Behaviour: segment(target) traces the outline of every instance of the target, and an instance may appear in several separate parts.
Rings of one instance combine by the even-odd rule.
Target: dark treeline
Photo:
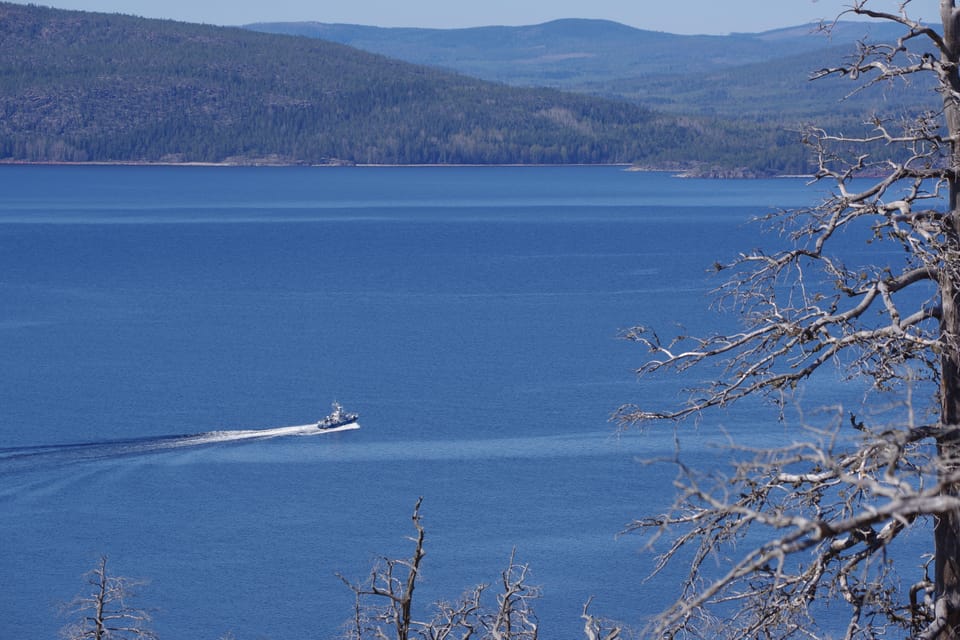
[[[245,30],[0,3],[0,160],[40,162],[112,162],[363,163],[386,164],[635,163],[652,167],[747,167],[765,173],[798,173],[810,168],[796,133],[770,125],[665,115],[635,104],[543,89],[517,88],[405,63],[322,40],[258,33]]]

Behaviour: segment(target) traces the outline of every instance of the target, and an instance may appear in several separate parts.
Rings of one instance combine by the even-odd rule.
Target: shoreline
[[[55,167],[196,167],[219,168],[380,168],[453,168],[462,167],[481,168],[485,167],[494,168],[593,167],[621,167],[625,172],[646,173],[669,173],[678,178],[687,179],[733,179],[740,180],[796,178],[811,179],[812,175],[781,174],[764,175],[742,170],[721,171],[698,173],[696,169],[671,167],[638,166],[628,163],[569,163],[565,164],[551,163],[508,163],[486,164],[472,163],[450,164],[436,163],[414,164],[393,164],[334,162],[327,163],[263,162],[203,162],[95,161],[74,162],[60,161],[28,161],[0,159],[0,167],[10,166]]]
[[[94,161],[75,162],[63,161],[27,161],[0,159],[0,166],[115,166],[210,167],[301,167],[324,168],[357,167],[396,168],[413,167],[438,168],[447,167],[629,167],[634,166],[629,163],[543,163],[539,164],[531,163],[455,163],[393,164],[338,162],[331,163],[263,162],[202,162]],[[645,169],[636,169],[638,171],[675,171],[671,169]]]

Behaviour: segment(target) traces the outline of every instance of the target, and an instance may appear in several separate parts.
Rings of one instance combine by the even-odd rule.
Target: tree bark
[[[957,101],[960,94],[960,74],[957,67],[960,41],[960,17],[955,0],[941,0],[941,14],[946,50],[942,55],[946,83],[953,95],[945,94],[945,119],[951,142],[951,152],[948,176],[949,198],[947,216],[944,227],[945,249],[945,264],[940,275],[941,310],[940,340],[943,350],[941,355],[940,418],[943,431],[937,442],[941,474],[955,474],[960,468],[960,383],[960,279],[958,275],[960,248],[960,183],[957,172],[960,167],[960,108]],[[945,616],[945,624],[937,637],[941,640],[955,640],[960,638],[960,512],[954,510],[938,514],[935,525],[935,591],[938,602],[937,617]],[[945,484],[945,491],[955,496],[960,494],[960,483]]]
[[[938,601],[942,601],[942,605],[937,607],[938,617],[942,611],[947,617],[945,630],[938,636],[941,640],[954,640],[960,638],[960,512],[953,510],[938,514],[935,524],[935,590]],[[941,415],[944,432],[937,441],[941,473],[953,474],[960,470],[960,442],[955,431],[959,422],[958,402],[960,398],[960,368],[957,361],[957,353],[952,339],[945,342],[950,346],[942,358],[941,403]],[[944,330],[952,332],[944,336],[958,335],[958,310],[960,306],[955,286],[943,287],[944,301]],[[960,495],[960,484],[945,484],[944,491],[954,496]]]

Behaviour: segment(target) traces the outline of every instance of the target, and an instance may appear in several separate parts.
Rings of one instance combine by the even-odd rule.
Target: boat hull
[[[316,425],[317,428],[323,430],[333,429],[355,423],[358,419],[359,415],[355,413],[346,412],[339,403],[334,402],[332,406],[332,412],[327,416],[318,421]]]

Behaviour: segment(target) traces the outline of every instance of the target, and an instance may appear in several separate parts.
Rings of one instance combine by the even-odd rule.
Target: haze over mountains
[[[724,36],[690,36],[643,30],[604,20],[569,19],[522,27],[497,26],[461,29],[380,28],[368,26],[311,22],[250,24],[246,28],[266,32],[306,36],[332,41],[414,63],[437,66],[479,78],[518,86],[545,87],[628,100],[675,113],[768,116],[772,113],[793,114],[804,118],[836,113],[838,108],[851,112],[862,109],[878,96],[858,96],[850,105],[837,105],[851,89],[850,82],[821,81],[809,83],[810,73],[850,55],[857,40],[895,41],[902,29],[889,23],[840,22],[827,34],[814,23],[759,33],[741,33]]]
[[[809,27],[727,36],[684,36],[642,31],[607,21],[564,20],[528,27],[494,27],[456,30],[398,29],[304,23],[228,28],[0,3],[0,160],[20,162],[145,162],[430,164],[435,163],[636,163],[642,166],[744,174],[801,173],[809,167],[796,130],[806,121],[858,122],[874,108],[905,108],[898,94],[863,93],[841,104],[849,82],[807,82],[810,70],[839,59],[859,36],[889,38],[874,25],[841,25],[831,40],[810,34]]]

